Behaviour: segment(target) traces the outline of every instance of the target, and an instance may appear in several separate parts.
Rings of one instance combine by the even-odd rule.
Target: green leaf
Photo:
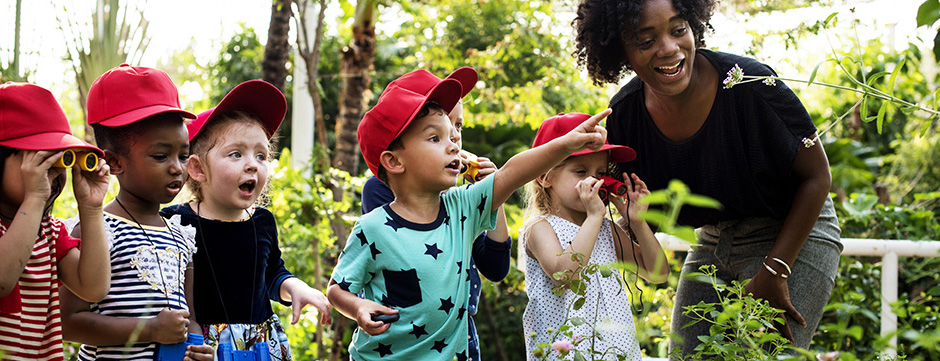
[[[934,39],[933,53],[934,53],[935,58],[936,58],[940,59],[940,32],[938,32]]]
[[[890,73],[882,71],[871,75],[870,76],[867,81],[867,85],[871,86],[879,79],[889,74]]]
[[[893,97],[896,82],[901,70],[904,66],[906,61],[906,57],[902,57],[891,73],[888,84],[887,93]]]
[[[573,317],[570,319],[570,323],[574,326],[578,326],[582,325],[586,323],[586,320],[580,317]]]
[[[918,27],[929,25],[931,25],[937,21],[940,17],[940,1],[936,0],[926,0],[919,6],[916,18]]]
[[[830,22],[834,19],[835,19],[838,14],[838,12],[834,12],[831,14],[825,19],[824,24],[826,26],[828,26]]]
[[[876,121],[877,130],[878,134],[882,134],[883,129],[883,125],[885,118],[885,116],[888,106],[891,103],[886,101],[882,103],[877,114],[877,123]]]
[[[720,209],[721,207],[721,203],[714,199],[703,195],[689,194],[685,199],[685,203],[692,206],[707,208]]]
[[[575,310],[580,310],[583,306],[586,300],[586,298],[585,297],[581,297],[574,301],[572,308]]]
[[[581,352],[577,350],[575,350],[574,357],[574,361],[585,361],[585,359]]]

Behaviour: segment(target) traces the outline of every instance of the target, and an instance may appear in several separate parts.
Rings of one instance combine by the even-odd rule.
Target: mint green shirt
[[[452,188],[441,195],[441,207],[437,220],[426,224],[412,223],[399,216],[386,205],[362,216],[356,223],[331,277],[342,288],[354,294],[362,293],[364,298],[399,310],[400,317],[383,335],[371,336],[357,329],[349,349],[351,357],[355,360],[379,360],[384,358],[402,360],[467,360],[467,340],[470,260],[473,241],[481,232],[495,227],[496,215],[491,206],[494,177],[488,177],[476,184]]]

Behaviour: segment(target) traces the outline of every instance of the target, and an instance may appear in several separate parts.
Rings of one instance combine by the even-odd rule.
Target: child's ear
[[[189,177],[199,182],[205,182],[207,179],[207,170],[204,163],[201,160],[198,155],[190,155],[187,165],[187,170]]]
[[[545,189],[549,189],[551,187],[551,183],[550,181],[547,173],[541,175],[535,179],[538,185]]]
[[[120,157],[110,150],[104,150],[104,158],[108,165],[110,169],[110,175],[118,175],[123,174],[123,165],[121,161],[120,162]]]
[[[395,152],[387,150],[380,154],[380,163],[387,173],[391,173],[400,174],[404,172],[404,166],[400,159]]]

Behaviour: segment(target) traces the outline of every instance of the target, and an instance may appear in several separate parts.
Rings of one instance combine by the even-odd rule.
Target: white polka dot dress
[[[588,337],[594,324],[594,330],[603,335],[594,339],[593,350],[601,352],[610,349],[603,360],[617,360],[617,354],[625,355],[627,360],[640,360],[640,350],[636,337],[635,326],[627,292],[615,278],[616,272],[610,277],[604,278],[597,273],[587,285],[585,305],[579,310],[569,309],[569,305],[576,299],[576,295],[568,289],[562,296],[555,296],[551,291],[555,284],[545,273],[535,258],[526,256],[525,286],[529,301],[524,314],[524,334],[529,359],[533,359],[532,352],[540,342],[552,344],[552,335],[545,330],[551,329],[557,331],[566,318],[579,317],[585,319],[587,323],[573,328],[573,335],[579,335],[584,338],[574,346],[588,358],[592,340]],[[601,264],[614,263],[616,258],[609,220],[605,219],[588,263]],[[558,238],[562,249],[567,249],[581,227],[557,216],[548,216],[544,219],[549,222]],[[525,235],[520,231],[520,239],[524,247],[526,240]],[[555,340],[565,340],[566,336],[560,335]],[[533,339],[532,333],[537,334]],[[552,355],[559,355],[553,351]]]

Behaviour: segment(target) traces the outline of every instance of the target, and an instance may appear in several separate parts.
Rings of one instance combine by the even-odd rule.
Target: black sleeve
[[[489,239],[485,231],[478,236],[473,245],[472,256],[475,263],[479,271],[484,277],[493,282],[500,282],[507,276],[510,266],[510,255],[512,247],[512,241],[511,237],[505,242],[500,242]]]

